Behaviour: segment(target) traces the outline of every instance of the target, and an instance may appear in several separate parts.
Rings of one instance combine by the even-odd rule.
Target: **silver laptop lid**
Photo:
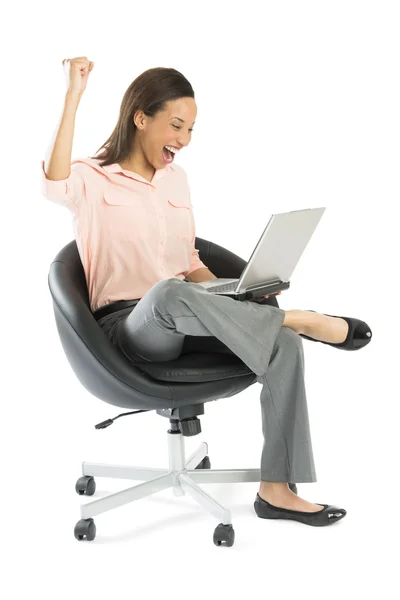
[[[235,289],[236,292],[253,285],[277,280],[288,282],[302,254],[327,207],[320,207],[275,214],[272,215],[241,276]]]

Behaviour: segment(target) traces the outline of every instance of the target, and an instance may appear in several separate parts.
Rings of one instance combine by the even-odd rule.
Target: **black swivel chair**
[[[204,441],[189,458],[185,458],[184,436],[193,436],[202,432],[198,416],[204,414],[204,403],[233,396],[256,382],[257,376],[234,354],[199,352],[183,354],[175,360],[164,362],[144,362],[136,365],[129,361],[117,347],[113,345],[96,321],[91,311],[85,276],[75,239],[60,251],[50,266],[48,282],[53,302],[56,324],[63,348],[71,367],[82,384],[91,394],[112,405],[129,409],[139,409],[133,413],[155,410],[160,416],[169,418],[168,441],[169,469],[132,466],[121,466],[82,462],[82,475],[76,482],[77,494],[93,495],[96,488],[94,477],[107,477],[144,481],[135,486],[80,506],[81,519],[77,522],[74,533],[77,540],[94,540],[96,533],[94,516],[170,487],[177,497],[187,493],[220,521],[214,532],[213,540],[216,545],[233,546],[235,534],[231,521],[231,513],[205,492],[198,484],[230,482],[260,482],[260,468],[242,469],[211,470],[207,445]],[[238,278],[246,265],[244,260],[219,245],[197,237],[195,242],[200,258],[217,277]],[[113,423],[111,419],[95,426],[99,429]],[[276,297],[271,297],[266,302],[278,307]],[[291,483],[290,488],[297,494],[296,485]]]

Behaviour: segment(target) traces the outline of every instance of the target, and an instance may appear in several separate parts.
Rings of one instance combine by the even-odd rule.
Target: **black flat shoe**
[[[315,512],[310,512],[296,511],[274,506],[260,497],[258,493],[254,504],[254,508],[258,517],[268,519],[282,519],[295,520],[307,525],[320,527],[333,524],[342,519],[347,513],[345,509],[326,504],[320,504],[323,508],[319,511]]]
[[[345,340],[341,343],[331,343],[315,339],[304,334],[298,334],[302,337],[309,340],[329,345],[336,348],[352,351],[360,349],[367,345],[372,340],[372,333],[367,323],[355,318],[343,317],[338,317],[335,315],[325,315],[328,316],[345,319],[349,327],[348,333]],[[315,312],[317,311],[310,310],[306,312]]]

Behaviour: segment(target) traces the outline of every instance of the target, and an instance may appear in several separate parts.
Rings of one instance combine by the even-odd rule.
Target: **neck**
[[[130,171],[139,175],[148,181],[151,182],[154,176],[156,170],[149,162],[146,166],[139,162],[131,159],[129,159],[119,163],[122,169]]]

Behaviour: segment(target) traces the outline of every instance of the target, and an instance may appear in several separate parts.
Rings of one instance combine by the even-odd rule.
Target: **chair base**
[[[260,469],[230,469],[224,470],[196,469],[208,452],[208,443],[202,442],[198,448],[185,463],[185,457],[184,436],[178,431],[168,430],[169,469],[162,469],[146,467],[114,465],[82,462],[82,475],[87,476],[116,478],[145,481],[144,482],[124,490],[85,504],[80,507],[81,519],[89,519],[94,516],[119,507],[167,488],[172,488],[175,496],[183,496],[187,493],[206,510],[212,514],[224,525],[231,525],[231,511],[225,508],[215,500],[200,487],[197,483],[215,483],[260,482]]]

